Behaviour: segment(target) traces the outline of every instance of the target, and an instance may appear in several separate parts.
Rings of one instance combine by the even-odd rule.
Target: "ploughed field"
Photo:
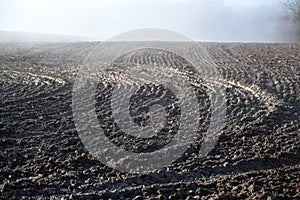
[[[226,93],[226,110],[222,110],[226,116],[225,123],[218,141],[212,151],[207,156],[199,157],[199,150],[203,141],[201,133],[205,132],[205,126],[185,153],[180,156],[176,161],[164,168],[146,173],[127,173],[108,167],[91,155],[81,140],[75,126],[72,108],[72,91],[77,72],[83,66],[88,55],[100,43],[25,44],[1,43],[0,48],[0,144],[0,172],[1,198],[62,198],[86,198],[141,199],[145,198],[162,199],[230,199],[234,198],[265,199],[277,199],[300,198],[300,46],[292,44],[243,44],[199,43],[200,46],[208,51],[209,59],[195,50],[186,48],[190,55],[201,58],[205,63],[214,65],[220,75],[214,82],[222,86]],[[98,119],[107,136],[115,145],[128,151],[139,153],[156,150],[167,144],[178,129],[180,117],[180,109],[169,90],[159,85],[146,85],[138,89],[132,99],[132,115],[135,123],[141,126],[149,122],[149,106],[158,102],[164,102],[172,106],[167,111],[169,122],[167,129],[172,130],[169,135],[164,133],[160,136],[154,137],[149,141],[122,134],[114,129],[112,114],[105,98],[111,95],[112,86],[107,82],[117,77],[109,76],[104,80],[100,80],[96,96],[96,107]],[[115,70],[129,63],[140,64],[153,62],[166,64],[171,66],[188,79],[196,90],[203,90],[197,83],[198,74],[188,67],[181,67],[184,61],[174,55],[149,49],[143,52],[138,52],[125,55],[115,62]],[[199,121],[204,124],[209,120],[210,103],[204,100],[201,104]],[[198,98],[206,99],[199,94]],[[122,93],[116,93],[122,98]]]

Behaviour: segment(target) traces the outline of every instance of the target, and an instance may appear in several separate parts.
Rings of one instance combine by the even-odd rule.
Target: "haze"
[[[84,0],[67,0],[63,1],[59,0],[0,0],[0,30],[66,35],[83,36],[78,40],[105,40],[117,34],[135,29],[144,28],[155,28],[168,29],[181,33],[194,40],[201,41],[234,42],[288,42],[293,41],[293,26],[288,14],[281,4],[282,0]]]

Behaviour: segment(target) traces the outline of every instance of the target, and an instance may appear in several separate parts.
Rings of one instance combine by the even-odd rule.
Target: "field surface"
[[[1,199],[40,198],[109,199],[218,199],[300,199],[300,46],[292,44],[244,44],[200,43],[209,53],[211,60],[221,76],[215,81],[222,85],[226,92],[226,122],[215,148],[205,157],[199,157],[202,138],[197,138],[183,155],[167,167],[146,174],[122,172],[106,166],[91,155],[80,138],[74,123],[72,108],[72,92],[77,72],[91,52],[99,43],[25,44],[1,43],[0,48],[0,178]],[[99,121],[106,131],[107,136],[117,145],[128,151],[139,153],[146,151],[154,151],[168,143],[170,138],[163,134],[154,144],[145,147],[145,141],[132,137],[124,137],[111,128],[113,119],[106,117],[112,113],[104,102],[113,87],[100,81],[96,96]],[[175,115],[168,118],[175,123],[169,125],[168,130],[176,130],[179,111],[167,89],[159,86],[147,85],[137,91],[132,103],[133,110],[132,114],[137,124],[149,123],[149,119],[139,107],[146,107],[138,100],[144,100],[149,104],[165,98],[175,108],[167,111]],[[199,89],[189,68],[180,67],[182,60],[173,55],[163,54],[154,50],[129,54],[116,61],[117,65],[143,64],[151,61],[171,65],[190,80],[194,88]],[[149,94],[158,94],[149,100],[140,98],[139,94]],[[210,108],[206,101],[202,101],[203,115]],[[199,52],[190,50],[191,56],[202,56]]]

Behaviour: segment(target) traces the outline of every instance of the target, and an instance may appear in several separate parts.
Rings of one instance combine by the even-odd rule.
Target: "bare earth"
[[[195,141],[183,155],[168,167],[145,174],[123,172],[109,168],[91,156],[81,141],[74,125],[72,109],[72,90],[77,71],[90,51],[95,47],[98,43],[34,44],[25,44],[1,43],[0,48],[0,166],[1,199],[55,198],[122,199],[289,199],[300,199],[300,46],[292,44],[237,44],[203,43],[203,47],[207,48],[222,78],[219,82],[223,82],[227,95],[226,125],[214,149],[204,158],[199,158],[198,152],[201,145],[201,137]],[[145,151],[142,140],[136,143],[129,140],[118,144],[129,151],[140,152]],[[99,121],[108,127],[112,122],[108,119],[100,118],[110,111],[100,105]],[[111,89],[99,87],[99,97],[105,97]],[[107,132],[115,142],[119,137],[107,127]],[[144,117],[140,118],[137,112],[137,123],[148,122]],[[172,55],[162,59],[181,67],[172,61]],[[149,57],[157,54],[143,54],[147,63]],[[155,87],[154,92],[158,92],[163,88]],[[164,140],[155,145],[165,145]],[[197,56],[197,52],[191,52]]]

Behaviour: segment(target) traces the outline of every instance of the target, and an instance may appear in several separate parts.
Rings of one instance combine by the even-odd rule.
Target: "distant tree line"
[[[300,0],[287,0],[282,4],[291,12],[293,19],[293,20],[295,24],[296,34],[296,38],[299,43],[300,41]]]

